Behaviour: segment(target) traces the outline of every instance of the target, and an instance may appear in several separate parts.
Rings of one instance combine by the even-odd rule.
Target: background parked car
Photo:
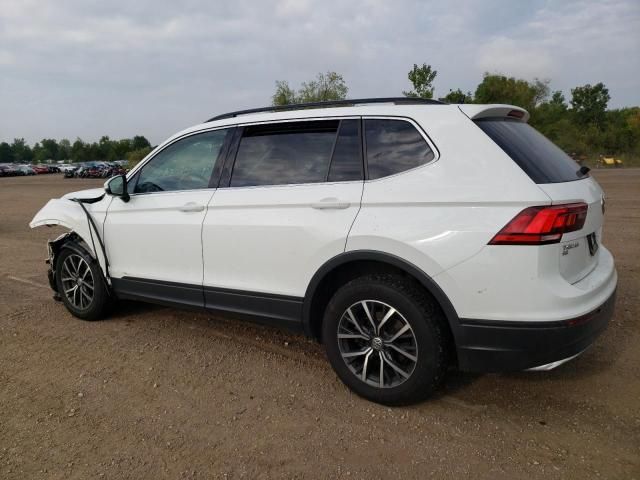
[[[91,162],[84,165],[82,169],[78,171],[78,176],[84,178],[102,178],[102,171],[103,167],[99,163],[95,162]]]
[[[114,162],[86,162],[82,164],[74,171],[73,176],[83,178],[107,178],[125,173],[126,173],[126,170]],[[66,172],[65,177],[69,177],[72,175]]]
[[[106,168],[103,171],[103,178],[107,178],[118,175],[125,174],[127,170],[118,162],[112,162],[107,164]]]
[[[17,165],[16,167],[17,173],[18,171],[17,175],[21,176],[25,176],[36,175],[36,173],[34,169],[27,165]]]
[[[71,176],[80,178],[84,176],[84,172],[88,167],[84,164],[79,164],[77,168],[72,172],[74,174]]]
[[[79,167],[72,167],[74,168],[69,168],[64,170],[64,178],[72,178],[76,177],[76,173]]]
[[[48,167],[44,165],[31,165],[30,168],[32,168],[36,174],[39,174],[50,173]]]
[[[69,171],[74,171],[78,168],[78,164],[62,164],[55,167],[61,172],[66,173]]]
[[[1,164],[0,167],[0,177],[13,176],[19,175],[18,174],[17,168],[13,165],[9,164]]]

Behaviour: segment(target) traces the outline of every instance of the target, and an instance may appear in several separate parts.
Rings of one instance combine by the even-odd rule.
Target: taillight
[[[538,206],[526,208],[512,219],[509,223],[498,232],[488,244],[492,245],[540,245],[560,242],[563,234],[579,230],[583,228],[586,219],[588,206],[585,202],[551,206]]]

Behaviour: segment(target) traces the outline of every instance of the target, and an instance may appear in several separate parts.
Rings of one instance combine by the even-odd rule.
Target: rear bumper
[[[576,318],[561,321],[547,322],[524,322],[469,320],[461,319],[458,334],[456,335],[459,370],[477,372],[493,372],[516,371],[531,369],[567,359],[577,355],[587,348],[606,328],[614,312],[615,290],[608,299],[597,308],[586,314]]]

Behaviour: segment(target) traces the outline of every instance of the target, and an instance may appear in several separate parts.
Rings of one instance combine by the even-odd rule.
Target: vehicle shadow
[[[189,336],[203,334],[212,338],[218,338],[254,347],[261,350],[279,354],[296,361],[304,361],[312,357],[317,360],[322,359],[322,365],[325,365],[324,348],[317,342],[308,338],[300,332],[281,328],[246,317],[237,318],[231,315],[219,314],[198,309],[183,309],[126,300],[118,302],[109,320],[113,322],[122,322],[126,325],[138,324],[145,325],[168,324]],[[325,367],[329,368],[328,361]]]
[[[198,310],[182,309],[139,302],[138,301],[119,301],[111,316],[112,321],[128,324],[151,325],[171,319],[177,323],[173,326],[188,335],[205,335],[247,345],[297,361],[311,361],[322,368],[330,369],[323,346],[299,333],[281,329],[261,323]],[[525,395],[534,397],[545,392],[554,385],[592,378],[612,370],[621,350],[612,347],[626,341],[614,332],[607,331],[594,345],[577,358],[551,371],[534,372],[480,373],[462,372],[453,367],[449,369],[443,387],[430,399],[435,400],[455,401],[474,406],[502,405],[502,393],[517,389]],[[430,403],[415,405],[419,408]],[[507,407],[508,401],[504,400]]]
[[[114,305],[109,317],[111,321],[126,320],[131,320],[131,317],[142,315],[146,313],[158,311],[169,308],[163,306],[149,303],[126,300],[117,300]]]

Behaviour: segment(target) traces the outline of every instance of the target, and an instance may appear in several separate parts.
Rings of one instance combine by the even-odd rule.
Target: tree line
[[[41,163],[52,161],[70,161],[74,162],[93,161],[110,161],[122,159],[127,159],[134,162],[143,158],[151,149],[151,143],[143,136],[138,135],[131,138],[112,140],[107,136],[102,136],[98,142],[85,142],[79,138],[72,143],[67,139],[58,140],[52,139],[44,139],[30,147],[23,138],[15,138],[12,143],[0,142],[0,163],[18,163],[22,164]]]
[[[451,103],[503,103],[516,105],[526,109],[530,114],[529,123],[573,156],[592,162],[601,155],[613,155],[622,157],[626,164],[633,163],[640,164],[640,107],[636,106],[617,109],[607,109],[610,97],[607,87],[602,83],[582,85],[571,89],[571,96],[568,102],[561,90],[552,91],[549,80],[535,79],[531,81],[486,72],[474,92],[451,89],[441,100]],[[127,139],[113,140],[104,135],[98,142],[88,143],[78,138],[72,143],[68,140],[44,139],[30,147],[23,138],[14,139],[12,143],[0,142],[0,163],[39,163],[50,161],[68,160],[78,162],[93,160],[108,161],[127,158],[133,165],[152,150],[149,142],[143,135]],[[299,89],[292,88],[287,81],[279,80],[272,98],[272,105],[281,105],[346,99],[349,89],[341,75],[335,72],[319,73],[314,79],[303,83]],[[407,97],[432,98],[437,71],[427,64],[414,64],[407,76],[412,88],[402,94]]]
[[[636,106],[617,109],[608,109],[610,97],[607,87],[603,83],[581,85],[571,89],[571,96],[568,102],[562,91],[551,89],[549,80],[535,79],[531,81],[486,72],[474,92],[450,89],[440,100],[450,103],[505,103],[522,107],[530,113],[529,123],[573,156],[592,163],[601,155],[615,155],[623,158],[626,164],[633,163],[640,164],[640,107]],[[349,90],[342,76],[335,72],[319,73],[314,80],[305,83],[296,91],[285,81],[277,81],[272,101],[273,106],[318,101],[346,99]],[[414,64],[407,76],[413,89],[403,92],[403,96],[431,99],[433,95],[437,71],[427,64]]]

